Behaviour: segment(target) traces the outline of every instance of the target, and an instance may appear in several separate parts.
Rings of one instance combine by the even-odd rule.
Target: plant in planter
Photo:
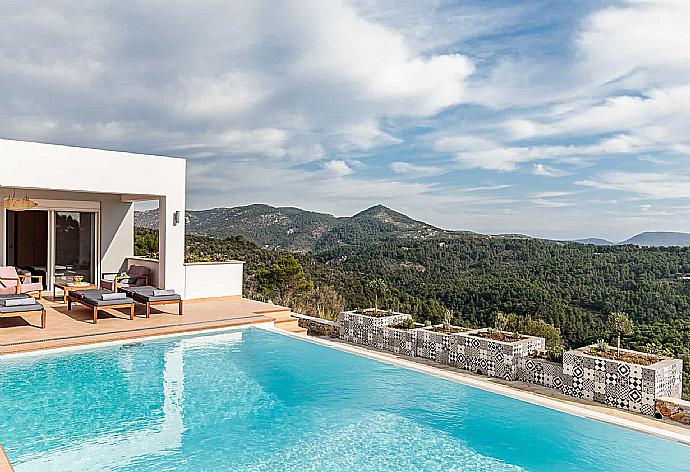
[[[497,330],[497,329],[490,328],[484,331],[479,331],[475,333],[472,333],[472,335],[497,341],[506,342],[512,342],[521,340],[526,338],[519,333],[506,332]]]
[[[368,286],[374,293],[374,307],[375,311],[378,311],[378,307],[379,295],[381,295],[384,299],[385,304],[385,297],[388,291],[388,287],[386,283],[382,279],[378,278],[372,280],[368,282]]]
[[[547,346],[546,350],[536,350],[529,353],[529,357],[536,359],[540,359],[550,361],[550,362],[561,363],[563,359],[564,348],[561,344],[557,346]]]
[[[404,320],[400,322],[395,324],[389,325],[390,328],[398,329],[402,329],[406,330],[418,328],[420,326],[416,323],[415,323],[413,319],[409,318]]]
[[[617,353],[620,357],[620,346],[621,336],[629,336],[633,334],[633,325],[628,315],[622,312],[614,312],[609,315],[607,322],[608,328],[611,334],[617,336]]]
[[[560,363],[563,361],[563,356],[565,349],[561,344],[556,346],[551,346],[547,348],[546,353],[547,360]]]

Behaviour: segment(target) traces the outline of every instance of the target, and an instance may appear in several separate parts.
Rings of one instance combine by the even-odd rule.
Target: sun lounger
[[[150,310],[152,305],[177,304],[179,315],[182,316],[183,312],[183,302],[180,295],[175,293],[174,290],[164,290],[158,289],[152,286],[136,286],[132,287],[120,287],[119,289],[124,292],[136,302],[146,305],[146,317],[150,319]]]
[[[0,295],[0,317],[12,317],[23,316],[24,314],[37,313],[41,313],[41,328],[44,329],[46,324],[46,312],[44,306],[32,297],[24,294],[12,294],[10,295]]]
[[[131,298],[127,297],[125,293],[117,293],[106,290],[86,290],[78,291],[70,291],[68,298],[68,310],[71,310],[71,306],[72,302],[79,303],[93,310],[93,323],[97,324],[98,311],[110,308],[130,308],[130,319],[134,321],[134,302]]]

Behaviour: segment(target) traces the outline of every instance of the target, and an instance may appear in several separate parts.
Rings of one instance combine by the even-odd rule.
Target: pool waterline
[[[643,428],[621,424],[621,417],[602,418],[583,407],[574,407],[558,400],[544,398],[538,395],[474,378],[451,371],[443,370],[407,360],[381,354],[376,351],[369,351],[346,344],[318,338],[308,338],[304,336],[295,336],[272,328],[269,324],[261,326],[252,326],[268,332],[297,339],[301,342],[305,341],[328,348],[357,355],[359,357],[371,359],[419,374],[429,374],[434,377],[460,384],[487,392],[527,403],[544,407],[572,416],[594,420],[598,423],[608,423],[634,430],[638,433],[644,433],[659,437],[664,440],[677,440],[668,436],[668,432],[662,430],[657,432],[649,431]],[[190,338],[193,343],[195,338],[200,338],[203,344],[203,337],[209,335],[235,331],[243,331],[249,333],[253,331],[251,327],[229,327],[192,333],[178,333],[146,337],[79,346],[73,346],[5,356],[1,356],[0,359],[19,358],[37,358],[45,356],[58,356],[62,353],[77,352],[87,353],[105,350],[109,347],[130,345],[134,348],[142,347],[137,343],[152,344],[171,344],[165,342],[177,338]],[[432,393],[437,386],[433,386],[433,382],[424,380],[425,375],[421,379],[415,376],[423,386],[429,384]],[[322,351],[323,355],[342,360],[347,364],[347,360],[332,354]],[[268,379],[265,372],[253,372],[261,378]],[[470,399],[475,397],[487,399],[486,395],[470,394]],[[410,375],[400,371],[400,377],[409,379]],[[388,417],[384,416],[380,418],[385,427]],[[482,408],[482,404],[478,402],[471,407]],[[441,415],[445,409],[443,404],[439,404]],[[372,370],[386,370],[373,365]],[[299,350],[309,350],[298,346],[291,346]],[[518,405],[517,410],[530,409]],[[467,406],[461,402],[455,406],[463,407]],[[452,406],[456,403],[452,402],[447,405],[452,410]],[[409,427],[416,427],[418,423],[411,423]],[[404,408],[411,408],[415,405],[408,405]],[[442,428],[438,434],[445,434]],[[490,416],[487,420],[490,424],[492,420]],[[491,403],[494,397],[488,397]],[[547,417],[551,416],[544,412],[542,413]],[[569,420],[565,423],[571,423],[575,420]],[[497,401],[498,405],[506,402]],[[593,425],[591,429],[598,430]],[[351,364],[358,364],[356,360]],[[115,357],[127,357],[125,355]],[[508,427],[514,427],[510,423]],[[193,383],[190,387],[194,389]],[[464,393],[460,389],[460,394]],[[433,406],[430,411],[434,411]],[[390,377],[387,381],[391,381]],[[516,404],[512,404],[514,408]]]

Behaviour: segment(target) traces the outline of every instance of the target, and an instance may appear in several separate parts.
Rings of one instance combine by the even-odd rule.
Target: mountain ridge
[[[293,251],[303,253],[324,250],[340,244],[356,245],[404,239],[425,239],[440,235],[449,235],[453,233],[413,219],[408,216],[382,205],[376,205],[361,211],[350,217],[337,217],[329,214],[310,211],[292,207],[275,207],[264,204],[254,204],[244,206],[228,208],[221,207],[204,210],[191,210],[186,212],[185,217],[188,233],[223,239],[228,237],[240,235],[268,249]],[[135,227],[154,229],[158,228],[158,209],[135,212]]]
[[[323,251],[339,245],[357,245],[404,240],[423,240],[439,236],[452,237],[471,235],[497,238],[529,238],[529,236],[510,234],[484,235],[467,231],[446,230],[412,218],[402,213],[380,204],[365,209],[351,216],[339,217],[330,214],[306,210],[294,207],[276,207],[265,204],[252,204],[238,207],[219,207],[203,210],[189,210],[185,215],[188,233],[220,238],[240,235],[268,249],[285,250],[302,253]],[[619,243],[600,238],[588,238],[562,242],[608,246],[628,244],[659,247],[674,246],[690,246],[690,234],[679,232],[662,232],[646,231]],[[158,228],[158,210],[135,211],[135,226],[150,229]]]
[[[580,239],[572,241],[583,244],[590,244],[606,246],[611,245],[624,245],[629,244],[646,247],[653,247],[690,246],[690,234],[681,232],[653,231],[646,231],[635,235],[625,240],[618,242],[613,242],[605,239],[597,238],[590,238]]]

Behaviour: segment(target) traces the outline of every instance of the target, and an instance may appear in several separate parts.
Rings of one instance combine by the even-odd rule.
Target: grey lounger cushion
[[[9,298],[0,299],[0,305],[5,306],[24,306],[33,305],[37,304],[36,300],[31,297],[15,297]]]
[[[123,290],[136,301],[142,303],[162,301],[176,301],[181,299],[180,294],[175,294],[173,290],[167,291],[173,293],[166,295],[161,295],[157,296],[153,294],[162,291],[152,286],[142,286],[140,287],[130,287]]]
[[[0,303],[0,314],[19,313],[26,313],[30,312],[41,311],[44,309],[43,305],[35,301],[34,303],[26,305],[7,306]]]
[[[72,293],[83,302],[89,305],[94,306],[126,305],[134,303],[132,299],[127,297],[110,300],[103,300],[102,296],[105,294],[111,294],[114,293],[106,290],[85,290],[83,291],[70,292]]]
[[[173,290],[153,290],[153,296],[155,297],[164,296],[175,295],[175,291]]]

